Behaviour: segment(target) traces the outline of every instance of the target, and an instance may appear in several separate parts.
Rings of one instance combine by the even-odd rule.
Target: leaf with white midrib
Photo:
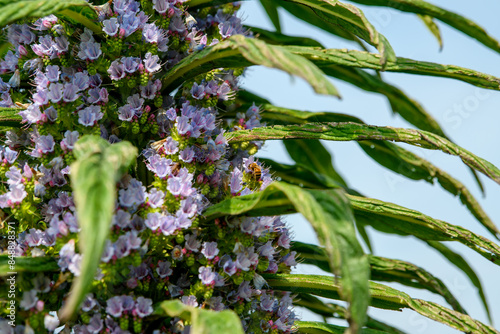
[[[446,308],[438,304],[424,300],[411,298],[408,294],[385,285],[373,282],[370,282],[371,306],[392,310],[399,310],[403,308],[409,308],[426,317],[467,333],[496,334],[500,334],[495,329],[471,318],[471,317]],[[339,299],[338,286],[336,283],[332,283],[331,277],[318,275],[278,274],[265,274],[263,275],[270,287],[276,290],[289,291],[293,293],[308,293],[322,297],[335,299]]]

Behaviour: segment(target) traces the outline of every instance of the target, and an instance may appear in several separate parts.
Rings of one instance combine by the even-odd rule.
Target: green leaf
[[[80,276],[76,277],[72,286],[70,295],[61,313],[61,319],[68,320],[77,310],[85,295],[91,287],[110,228],[115,207],[116,195],[116,184],[124,173],[135,161],[137,154],[137,149],[131,144],[125,141],[111,145],[100,137],[87,135],[78,140],[74,149],[76,160],[71,166],[71,182],[77,213],[78,222],[81,228],[78,246],[82,255],[80,271]]]
[[[443,48],[443,42],[441,34],[439,27],[434,21],[432,16],[427,15],[417,14],[417,15],[426,26],[429,30],[434,36],[437,40],[439,44],[441,51]]]
[[[55,259],[50,257],[14,257],[13,261],[14,263],[13,265],[8,255],[0,255],[0,277],[11,275],[12,272],[20,273],[21,272],[48,272],[57,271],[60,269]]]
[[[353,1],[362,4],[374,6],[385,6],[402,11],[425,15],[435,18],[443,22],[469,36],[477,40],[489,48],[498,52],[500,52],[500,43],[486,32],[485,30],[474,22],[462,16],[444,9],[422,0],[355,0]]]
[[[18,113],[23,110],[19,108],[0,108],[0,127],[14,127],[19,128],[22,126],[21,121],[22,123],[22,118]]]
[[[301,37],[291,36],[285,35],[278,32],[272,32],[261,28],[250,26],[244,26],[251,30],[255,34],[258,39],[263,41],[269,44],[278,45],[285,44],[290,45],[294,45],[316,47],[323,47],[321,43],[313,39],[305,37]]]
[[[349,310],[351,327],[354,332],[364,324],[369,299],[367,285],[369,274],[367,258],[357,240],[348,202],[344,200],[345,196],[341,190],[309,190],[279,182],[274,182],[261,192],[243,196],[231,198],[209,207],[204,213],[205,222],[221,216],[242,214],[251,215],[276,215],[288,212],[299,212],[309,221],[315,230],[320,241],[324,245],[329,257],[329,265],[333,272],[342,276],[340,293],[350,304]]]
[[[386,38],[375,29],[373,25],[369,22],[360,9],[352,5],[343,3],[336,0],[288,0],[290,2],[302,5],[311,9],[316,14],[318,18],[331,24],[336,25],[347,31],[354,34],[373,46],[377,48],[380,54],[380,64],[383,66],[389,60],[393,62],[396,58],[394,51]],[[279,2],[286,8],[282,1]]]
[[[338,173],[333,166],[332,161],[332,156],[319,140],[295,140],[293,141],[285,141],[283,142],[291,158],[298,164],[306,167],[335,181],[345,187],[348,186],[342,177]]]
[[[489,230],[496,238],[500,237],[500,232],[493,222],[484,211],[481,206],[464,184],[454,178],[428,161],[407,150],[389,142],[371,140],[357,142],[360,146],[369,156],[388,169],[414,180],[424,180],[432,184],[436,179],[447,192],[459,197],[461,201],[481,224]],[[304,124],[310,121],[319,122],[354,122],[364,124],[361,120],[355,117],[343,114],[323,112],[308,112],[277,107],[263,102],[262,109],[262,119],[277,124]],[[316,174],[303,179],[310,184],[300,181],[301,176],[307,174],[307,170],[298,172],[293,166],[282,165],[280,166],[272,165],[271,167],[276,167],[278,175],[288,182],[296,184],[303,184],[308,187],[316,188],[321,187],[331,187],[331,182]],[[289,173],[293,173],[295,181],[290,180],[291,175],[284,175],[285,171]]]
[[[440,253],[449,261],[468,276],[473,285],[477,288],[479,294],[488,317],[489,322],[492,323],[491,315],[488,303],[481,283],[479,278],[466,260],[459,254],[453,251],[442,243],[437,241],[426,241],[428,245],[436,250]]]
[[[252,130],[242,130],[224,134],[230,143],[258,140],[308,139],[318,139],[338,141],[384,140],[402,142],[424,148],[440,150],[446,153],[460,157],[465,164],[481,172],[496,182],[500,184],[500,170],[492,164],[442,137],[426,131],[409,129],[373,126],[353,123],[307,123],[309,124],[281,126],[265,127],[256,128]]]
[[[217,67],[239,67],[247,66],[251,64],[259,65],[282,70],[288,73],[302,78],[308,82],[317,93],[329,95],[339,96],[338,92],[321,71],[312,62],[301,56],[295,55],[277,46],[267,44],[257,39],[246,38],[241,35],[235,35],[222,42],[186,57],[167,72],[163,77],[163,86],[168,87],[175,88],[188,79]]]
[[[242,334],[244,333],[240,320],[237,314],[230,310],[227,310],[219,312],[192,307],[184,304],[178,300],[168,300],[160,303],[154,307],[154,314],[161,316],[180,317],[181,319],[190,321],[191,325],[191,334],[219,334],[223,333]]]
[[[402,235],[411,235],[423,240],[444,241],[457,241],[467,246],[495,264],[500,265],[500,246],[491,241],[464,228],[433,218],[415,210],[410,209],[394,204],[374,199],[350,195],[346,195],[350,200],[356,219],[362,222],[384,232],[395,233]]]
[[[294,305],[306,308],[311,311],[326,318],[330,318],[331,317],[339,319],[346,319],[347,315],[347,310],[342,306],[338,305],[334,303],[325,303],[318,298],[308,294],[300,293],[294,300]],[[400,330],[368,316],[366,321],[365,327],[377,330],[381,330],[385,333],[396,334],[406,334]]]
[[[271,0],[260,0],[260,2],[274,26],[277,32],[281,34],[281,28],[279,15],[278,10],[278,8],[275,3]]]
[[[90,5],[87,1],[83,0],[0,0],[0,26],[4,26],[21,19],[30,18],[38,18],[52,14],[56,14],[66,9],[73,7],[84,6],[89,7]]]
[[[468,314],[442,281],[425,270],[411,263],[399,260],[370,255],[369,257],[370,261],[371,279],[376,281],[395,282],[411,287],[428,290],[429,291],[443,296],[450,306],[455,310],[462,313]],[[299,253],[303,263],[317,266],[319,268],[328,272],[328,257],[323,248],[310,244],[298,242],[294,242],[292,248]]]
[[[296,321],[295,324],[298,329],[298,333],[315,334],[329,334],[327,333],[336,334],[342,334],[346,333],[347,328],[345,327],[324,323],[320,322],[302,321]],[[388,332],[366,328],[360,330],[360,334],[383,334]]]
[[[58,15],[73,23],[79,23],[90,29],[93,33],[98,34],[102,34],[102,29],[99,24],[94,23],[98,21],[98,16],[96,11],[91,7],[87,7],[81,6],[83,7],[73,7],[65,9],[58,13]]]
[[[307,58],[312,61],[325,72],[327,67],[338,65],[359,68],[364,68],[376,70],[383,70],[393,72],[408,73],[457,79],[479,87],[496,90],[500,90],[500,79],[496,77],[469,69],[453,65],[444,65],[430,62],[413,60],[406,58],[399,57],[394,61],[388,59],[384,68],[380,63],[380,55],[362,51],[339,49],[325,49],[296,46],[282,46],[283,49],[293,53]]]
[[[419,299],[413,299],[407,294],[390,287],[374,282],[370,282],[371,306],[392,310],[400,310],[403,308],[409,308],[426,317],[449,326],[452,328],[468,333],[478,333],[498,334],[499,332],[492,328],[468,316],[446,308],[438,304]],[[274,275],[267,274],[263,275],[270,287],[276,290],[290,291],[293,293],[308,293],[327,298],[339,299],[339,287],[337,283],[333,282],[329,276],[311,275],[288,275],[284,274]]]

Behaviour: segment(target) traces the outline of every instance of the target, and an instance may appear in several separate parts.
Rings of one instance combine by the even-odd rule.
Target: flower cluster
[[[179,299],[187,305],[219,311],[227,308],[237,312],[247,333],[287,333],[292,332],[294,317],[291,294],[268,289],[262,273],[288,273],[295,264],[295,252],[290,251],[290,233],[280,217],[228,217],[207,221],[201,215],[208,206],[232,197],[246,195],[265,188],[272,182],[271,173],[252,156],[262,143],[253,142],[229,146],[223,133],[262,126],[258,107],[254,105],[225,122],[219,111],[231,103],[238,90],[238,69],[217,69],[187,81],[177,90],[164,85],[161,76],[188,55],[237,34],[247,34],[235,12],[234,4],[188,11],[182,0],[116,0],[96,8],[100,31],[79,26],[52,15],[34,21],[9,25],[6,36],[13,47],[0,62],[0,106],[17,108],[25,126],[7,132],[4,146],[0,147],[1,208],[6,217],[17,222],[18,237],[15,252],[19,256],[56,258],[59,271],[24,275],[19,290],[17,328],[34,333],[50,332],[62,325],[76,333],[189,333],[189,324],[178,318],[153,317],[153,305],[163,300]],[[81,274],[80,264],[82,259],[78,242],[79,223],[69,180],[75,143],[85,134],[97,134],[112,143],[128,140],[142,150],[138,165],[120,180],[111,231],[90,293],[86,296],[76,320],[61,325],[55,313],[63,306],[73,279]],[[15,332],[0,319],[2,334]]]

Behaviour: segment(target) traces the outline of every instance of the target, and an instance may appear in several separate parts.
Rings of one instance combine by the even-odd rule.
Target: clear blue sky
[[[384,78],[420,102],[438,121],[450,137],[458,144],[499,166],[500,120],[500,92],[480,89],[455,80],[394,73],[383,73]],[[422,181],[416,182],[400,176],[374,163],[355,143],[329,142],[327,146],[334,157],[335,165],[351,186],[368,196],[412,208],[439,219],[464,227],[491,239],[491,235],[481,226],[459,201],[441,188]],[[416,16],[384,8],[360,6],[368,18],[388,39],[399,56],[467,67],[500,77],[500,54],[494,52],[468,37],[439,22],[444,41],[444,48],[440,53],[437,41]],[[334,111],[355,115],[370,124],[412,127],[399,116],[393,116],[385,97],[363,91],[338,80],[333,80],[344,99],[338,100],[332,97],[315,95],[305,82],[274,70],[254,67],[249,70],[243,80],[244,87],[270,100],[274,105],[312,111]],[[488,322],[475,289],[466,276],[449,264],[438,254],[416,239],[390,236],[369,230],[376,254],[412,262],[428,270],[443,280],[473,318]],[[459,159],[439,152],[404,146],[421,155],[463,182],[479,200],[484,209],[496,223],[500,225],[500,186],[482,176],[487,198],[482,197],[468,170]],[[477,22],[496,38],[500,40],[500,2],[482,1],[447,0],[433,0],[434,4],[456,12]],[[458,243],[447,244],[464,256],[479,275],[485,289],[496,326],[500,329],[500,268]],[[448,327],[422,317],[411,311],[395,312],[372,309],[370,315],[390,323],[411,334],[426,333],[459,333]],[[284,11],[280,12],[284,34],[313,37],[329,48],[356,48],[356,46],[322,32],[295,19]],[[274,30],[257,0],[244,2],[241,12],[246,24]],[[295,215],[287,218],[295,232],[296,240],[313,243],[317,241],[313,231],[302,217]],[[288,163],[292,162],[279,142],[268,142],[258,155]],[[443,298],[421,290],[408,288],[393,283],[394,288],[402,289],[414,297],[446,304]],[[296,273],[320,273],[310,266],[298,266]],[[298,310],[305,320],[322,320],[309,312]]]

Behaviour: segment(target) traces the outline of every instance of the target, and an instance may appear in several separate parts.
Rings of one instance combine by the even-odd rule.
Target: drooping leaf
[[[283,142],[291,158],[298,164],[306,167],[318,173],[326,176],[345,187],[347,186],[346,182],[334,168],[332,162],[332,157],[330,153],[322,144],[319,140],[295,140],[293,141],[285,141]]]
[[[432,184],[436,179],[442,187],[455,196],[459,196],[461,201],[481,224],[489,230],[496,238],[500,237],[500,232],[496,226],[464,184],[426,160],[403,148],[390,142],[367,140],[358,142],[361,148],[372,158],[385,167],[397,173],[414,180],[423,180]],[[310,122],[354,122],[364,124],[361,120],[355,117],[343,114],[323,112],[309,112],[277,107],[264,102],[261,106],[263,110],[262,115],[263,120],[277,124],[304,124]],[[306,180],[315,182],[316,186],[307,185],[309,187],[317,187],[321,184],[325,187],[330,187],[330,183],[320,176],[311,174],[312,180],[309,176]],[[287,182],[291,181],[288,175],[282,175],[282,172],[295,173],[293,166],[281,165],[277,171],[280,177],[287,178]],[[300,178],[298,174],[294,174],[294,184],[300,184]],[[304,175],[308,171],[301,171],[299,175]],[[324,182],[319,184],[316,182]]]
[[[487,33],[484,29],[474,22],[462,16],[434,5],[428,2],[420,0],[355,0],[353,1],[364,5],[381,6],[385,6],[396,9],[401,11],[425,15],[435,18],[445,23],[454,28],[475,39],[489,48],[498,52],[500,52],[500,43],[494,38]]]
[[[339,141],[384,140],[402,142],[424,148],[440,150],[446,153],[460,157],[464,163],[484,174],[496,182],[500,184],[500,170],[489,162],[456,145],[445,139],[427,131],[388,127],[382,127],[366,125],[354,123],[309,123],[298,126],[296,125],[266,127],[262,127],[251,130],[244,130],[227,133],[225,135],[229,142],[240,142],[258,140],[308,139],[319,139]]]
[[[408,294],[378,283],[370,282],[370,288],[371,300],[370,305],[379,308],[393,310],[400,310],[403,308],[409,308],[426,317],[444,324],[463,332],[470,333],[498,334],[499,332],[492,328],[468,316],[446,308],[438,304],[424,300],[411,298]],[[330,276],[310,275],[291,275],[281,274],[277,275],[266,274],[263,275],[270,287],[276,290],[290,291],[293,293],[308,293],[322,297],[336,299],[340,297],[338,292],[339,286],[331,280]]]
[[[60,269],[55,259],[50,257],[26,257],[24,256],[16,257],[12,260],[8,255],[0,255],[0,277],[11,275],[12,272],[20,273],[21,272],[48,272],[57,271]]]
[[[58,15],[69,21],[73,23],[79,23],[90,29],[93,33],[98,34],[102,34],[102,28],[97,24],[98,18],[97,12],[91,7],[82,6],[80,7],[75,7],[67,8],[59,12]]]
[[[110,228],[116,200],[116,183],[135,160],[137,155],[137,149],[128,142],[124,141],[111,145],[106,141],[97,136],[88,135],[81,138],[75,145],[74,152],[76,160],[71,166],[71,182],[77,213],[78,224],[81,228],[78,246],[82,255],[80,270],[80,276],[76,277],[72,286],[70,296],[64,306],[60,316],[64,320],[68,320],[77,310],[85,295],[91,287]]]
[[[288,36],[277,32],[272,32],[261,28],[246,26],[249,29],[254,33],[256,37],[265,42],[269,44],[274,44],[279,45],[283,44],[290,45],[295,45],[315,47],[323,47],[321,43],[313,39],[305,37]]]
[[[449,261],[468,276],[473,285],[477,288],[479,294],[488,317],[489,322],[492,323],[491,313],[489,307],[482,285],[479,278],[466,260],[459,254],[453,251],[441,242],[435,241],[426,241],[428,245],[436,250],[440,253]]]
[[[22,123],[22,117],[17,114],[23,109],[17,108],[0,108],[0,127],[15,127],[17,128],[22,126],[21,121]]]
[[[276,32],[281,33],[281,27],[279,15],[278,10],[278,8],[275,3],[271,0],[260,0],[260,2],[274,26],[276,30]]]
[[[282,46],[283,49],[298,55],[308,58],[324,71],[328,66],[337,65],[359,68],[363,68],[388,71],[449,78],[460,80],[479,87],[495,90],[500,90],[500,79],[496,77],[469,69],[453,65],[446,65],[423,61],[419,61],[411,59],[399,57],[394,61],[388,60],[385,66],[380,65],[380,55],[363,51],[340,49],[322,49],[309,47],[293,46]]]
[[[333,26],[337,26],[359,37],[368,43],[377,48],[380,54],[380,63],[382,66],[389,60],[395,61],[395,53],[391,46],[385,37],[377,31],[373,25],[368,20],[360,9],[352,5],[335,0],[296,0],[282,1],[274,0],[276,4],[282,6],[286,9],[290,7],[290,3],[300,4],[299,9],[303,10],[309,8],[317,16],[316,20],[322,20]]]
[[[346,308],[340,305],[333,303],[326,303],[322,301],[318,298],[308,294],[300,293],[294,300],[294,305],[306,308],[311,311],[326,318],[332,317],[340,319],[346,319],[348,313]],[[384,333],[397,334],[406,334],[403,332],[396,328],[368,316],[365,325],[365,327],[372,329],[383,331]]]
[[[239,318],[237,314],[230,310],[226,310],[218,312],[185,305],[179,300],[168,300],[160,303],[154,307],[154,314],[160,316],[180,317],[181,319],[190,321],[191,325],[190,334],[219,334],[224,333],[243,334],[244,332]]]
[[[317,93],[329,95],[339,96],[338,92],[321,71],[312,62],[301,56],[295,55],[277,46],[271,45],[257,39],[246,38],[241,35],[235,35],[222,42],[186,57],[168,71],[163,77],[162,82],[165,87],[175,88],[187,79],[217,67],[217,61],[224,67],[240,67],[254,64],[282,70],[288,73],[302,78],[308,82]]]
[[[462,313],[467,314],[465,310],[441,280],[425,270],[411,263],[399,260],[386,258],[372,255],[369,254],[371,275],[371,279],[376,281],[391,282],[396,282],[407,286],[426,290],[443,296],[450,306],[455,310]],[[298,242],[294,242],[292,248],[299,253],[303,263],[317,266],[319,268],[328,272],[328,257],[323,248],[314,245]]]
[[[355,215],[356,219],[363,221],[363,224],[369,225],[377,229],[391,233],[397,233],[401,235],[411,235],[423,240],[442,241],[457,241],[467,246],[495,264],[500,265],[500,246],[493,242],[466,229],[459,226],[450,224],[440,220],[433,218],[415,210],[410,209],[391,203],[369,198],[350,195],[346,195],[349,199]]]
[[[426,26],[429,30],[434,36],[437,40],[439,44],[441,51],[443,48],[443,42],[441,34],[439,27],[435,22],[432,16],[427,15],[417,14],[417,15]]]
[[[305,189],[280,182],[274,182],[263,191],[248,195],[227,199],[208,208],[204,213],[205,221],[227,215],[275,215],[292,212],[299,212],[309,221],[315,230],[320,241],[324,245],[329,257],[329,265],[333,272],[342,276],[340,293],[350,304],[349,310],[350,314],[349,318],[352,329],[354,333],[365,321],[367,304],[369,299],[367,286],[369,271],[367,258],[357,240],[348,203],[344,200],[345,196],[341,190],[315,190]]]
[[[296,321],[295,324],[298,329],[298,333],[311,334],[344,334],[348,328],[344,327],[321,322],[303,321]],[[376,330],[368,328],[362,328],[358,333],[365,334],[383,334],[388,332]]]
[[[38,18],[52,14],[56,14],[66,9],[73,7],[83,6],[87,7],[91,5],[85,0],[0,0],[0,26],[4,26],[19,20],[27,18]]]

